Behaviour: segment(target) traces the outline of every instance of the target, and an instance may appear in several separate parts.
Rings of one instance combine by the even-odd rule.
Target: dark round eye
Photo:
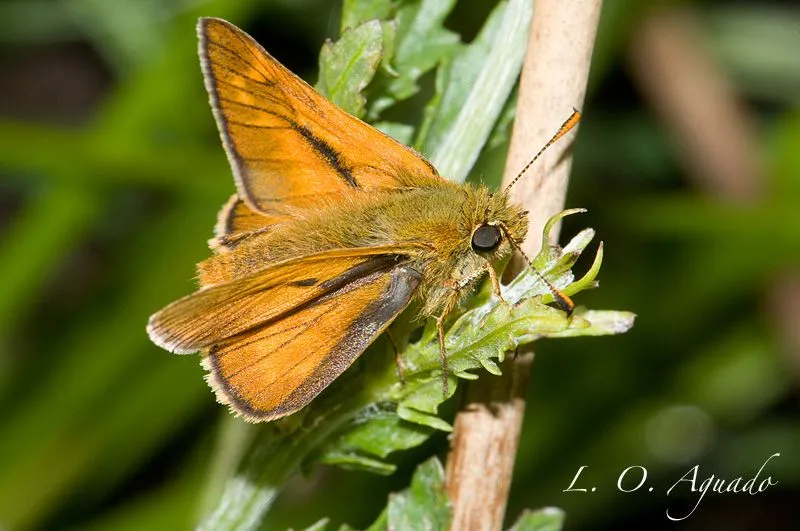
[[[471,247],[476,251],[487,252],[496,249],[501,240],[501,231],[497,226],[491,225],[483,225],[475,230],[472,236]]]

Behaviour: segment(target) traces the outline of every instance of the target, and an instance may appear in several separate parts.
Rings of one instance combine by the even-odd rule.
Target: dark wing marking
[[[433,166],[416,152],[343,111],[317,93],[307,84],[282,66],[249,36],[234,26],[220,19],[204,18],[198,23],[199,49],[206,85],[225,149],[233,169],[240,196],[252,210],[271,216],[289,216],[298,208],[314,208],[319,194],[346,194],[366,190],[419,187],[442,182]]]

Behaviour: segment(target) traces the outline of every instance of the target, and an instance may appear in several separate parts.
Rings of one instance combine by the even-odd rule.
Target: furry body
[[[488,263],[496,267],[513,252],[513,245],[505,238],[496,249],[488,253],[477,252],[471,248],[471,238],[475,229],[484,224],[503,226],[516,245],[523,240],[527,231],[527,214],[509,202],[505,193],[492,193],[484,186],[460,185],[439,179],[430,180],[424,185],[402,190],[357,194],[362,197],[347,196],[295,212],[292,221],[276,224],[266,230],[240,234],[234,252],[223,246],[221,251],[198,265],[198,275],[201,285],[210,286],[252,275],[271,264],[328,250],[389,246],[403,248],[401,258],[422,275],[422,281],[415,294],[424,316],[431,316],[457,304],[463,288],[482,277]]]

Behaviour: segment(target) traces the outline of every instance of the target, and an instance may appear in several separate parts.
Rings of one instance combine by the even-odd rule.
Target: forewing
[[[152,341],[166,350],[177,353],[191,353],[207,348],[224,340],[297,310],[301,306],[335,291],[374,272],[390,270],[404,259],[403,248],[393,246],[330,251],[298,258],[272,265],[252,275],[202,289],[171,304],[152,316],[148,322],[147,331]]]
[[[239,196],[254,210],[271,217],[291,216],[295,210],[315,207],[324,193],[326,203],[359,190],[415,187],[440,178],[433,166],[417,153],[340,109],[317,93],[311,87],[280,64],[248,35],[229,23],[216,18],[202,18],[198,25],[200,55],[207,89],[226,151],[235,175]]]
[[[257,422],[271,420],[293,413],[307,404],[347,368],[408,304],[421,279],[420,274],[406,265],[399,265],[387,271],[377,271],[346,284],[335,291],[282,317],[212,347],[204,363],[210,372],[208,379],[220,402],[227,404],[248,421]]]

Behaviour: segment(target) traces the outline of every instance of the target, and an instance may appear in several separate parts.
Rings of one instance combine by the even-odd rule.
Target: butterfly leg
[[[445,398],[449,393],[448,370],[446,352],[444,330],[444,323],[447,313],[443,313],[437,319],[437,327],[439,346],[441,361],[443,380],[443,394]]]
[[[469,275],[460,279],[451,279],[445,282],[445,286],[453,291],[453,303],[448,302],[447,306],[451,308],[455,307],[457,303],[460,299],[464,289],[468,287],[485,273],[488,273],[491,281],[494,293],[501,301],[505,302],[501,292],[500,281],[491,263],[487,260],[482,267],[479,268]]]
[[[502,295],[500,283],[499,279],[491,263],[487,261],[484,266],[484,270],[488,273],[491,281],[494,293],[502,303],[506,303],[506,302]]]
[[[452,290],[452,294],[445,305],[445,307],[441,314],[437,319],[437,328],[442,369],[443,377],[443,392],[446,398],[449,392],[448,385],[448,373],[445,340],[444,323],[446,318],[452,310],[456,307],[464,289],[471,284],[485,272],[489,273],[495,295],[505,304],[506,302],[502,295],[500,285],[499,279],[491,263],[487,260],[483,267],[479,269],[469,276],[460,280],[452,279],[446,282],[446,286]]]
[[[402,359],[397,344],[392,336],[391,331],[387,328],[385,333],[390,344],[394,352],[397,369],[398,377],[402,385],[405,385],[406,382],[404,376],[404,367]]]
[[[453,291],[448,299],[441,314],[437,319],[437,328],[442,369],[443,379],[443,393],[445,397],[449,394],[449,389],[447,359],[444,325],[446,319],[449,314],[458,304],[464,289],[483,274],[485,271],[489,273],[495,294],[499,297],[501,301],[505,302],[500,291],[500,284],[496,274],[490,262],[487,261],[485,265],[467,277],[460,279],[451,279],[445,282],[445,286]]]

